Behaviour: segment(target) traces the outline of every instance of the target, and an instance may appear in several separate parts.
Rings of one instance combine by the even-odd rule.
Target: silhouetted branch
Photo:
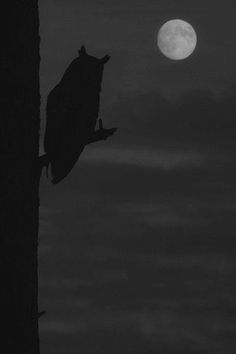
[[[93,143],[98,141],[105,140],[109,137],[113,135],[117,130],[117,128],[104,129],[103,126],[102,119],[99,119],[99,128],[98,130],[94,132],[93,136],[91,136],[88,140],[87,144]]]
[[[41,173],[44,166],[46,169],[46,176],[48,179],[48,171],[50,162],[49,158],[50,157],[46,154],[39,156],[39,163],[38,167],[39,171],[39,175],[41,175]]]
[[[38,318],[42,317],[46,312],[47,311],[42,311],[38,312]]]

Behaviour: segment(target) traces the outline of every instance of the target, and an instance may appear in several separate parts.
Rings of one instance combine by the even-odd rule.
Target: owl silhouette
[[[104,66],[110,58],[107,54],[101,59],[88,55],[84,46],[82,46],[78,53],[78,57],[74,59],[65,72],[61,80],[49,94],[47,99],[46,114],[46,127],[44,139],[44,149],[46,154],[41,157],[41,165],[48,169],[49,165],[53,184],[59,183],[62,180],[69,174],[87,144],[100,140],[104,140],[115,132],[117,128],[108,129],[104,129],[100,118],[99,123],[99,129],[95,131],[99,113],[100,95]]]

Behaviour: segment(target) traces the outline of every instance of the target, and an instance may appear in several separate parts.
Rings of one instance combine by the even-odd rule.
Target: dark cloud
[[[113,108],[114,120],[120,129],[119,134],[124,136],[127,142],[143,145],[152,145],[158,147],[164,146],[169,147],[206,148],[216,152],[227,149],[231,155],[230,149],[234,153],[235,147],[236,125],[235,113],[236,111],[236,92],[234,86],[231,91],[229,88],[227,95],[215,96],[211,91],[203,90],[195,90],[189,91],[175,99],[171,100],[164,97],[158,92],[121,97]]]
[[[99,352],[116,354],[144,353],[148,348],[148,353],[183,353],[183,349],[192,354],[204,354],[208,352],[234,354],[235,346],[232,339],[235,334],[235,293],[233,285],[235,277],[234,247],[235,213],[234,197],[235,193],[235,171],[232,162],[228,167],[211,160],[194,167],[182,166],[169,170],[131,164],[113,163],[111,159],[104,163],[84,158],[64,183],[54,188],[42,178],[41,191],[41,208],[40,271],[40,307],[47,309],[47,314],[41,320],[41,352],[55,351],[60,354],[80,351],[84,354]]]

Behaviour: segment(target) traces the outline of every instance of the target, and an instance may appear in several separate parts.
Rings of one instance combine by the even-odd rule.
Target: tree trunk
[[[38,290],[37,267],[38,221],[38,213],[39,199],[38,195],[39,179],[37,175],[37,162],[39,150],[39,114],[40,104],[39,81],[39,41],[38,0],[12,0],[6,1],[1,10],[1,29],[2,34],[0,63],[1,67],[0,83],[1,87],[0,122],[0,249],[0,263],[1,280],[0,291],[1,323],[4,328],[1,334],[1,351],[5,354],[39,354],[37,296]]]

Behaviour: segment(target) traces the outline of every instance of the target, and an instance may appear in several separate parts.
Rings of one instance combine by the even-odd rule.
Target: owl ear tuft
[[[83,56],[87,55],[87,53],[84,45],[82,45],[78,52],[79,54],[79,56]]]

